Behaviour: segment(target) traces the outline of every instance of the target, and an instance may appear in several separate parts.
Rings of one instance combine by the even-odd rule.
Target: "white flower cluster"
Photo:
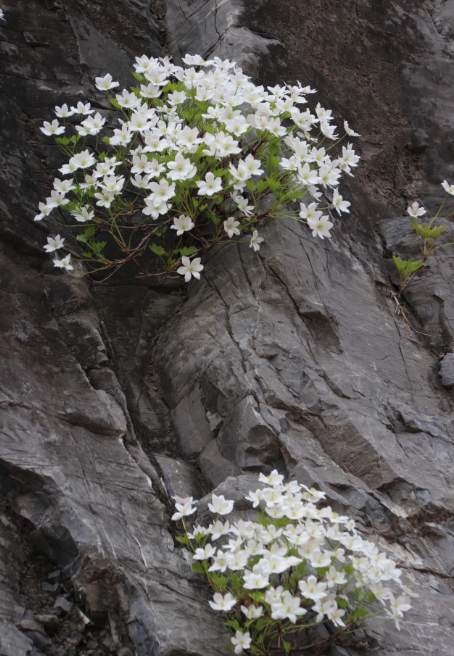
[[[185,68],[176,66],[166,57],[157,59],[145,56],[136,57],[135,74],[140,86],[119,92],[109,101],[120,114],[119,123],[98,149],[100,132],[106,127],[106,112],[95,112],[89,103],[80,102],[75,106],[55,107],[57,119],[43,124],[42,133],[55,138],[70,160],[59,170],[67,179],[56,178],[50,197],[40,204],[36,221],[48,217],[55,208],[68,209],[76,222],[97,227],[109,225],[122,253],[133,259],[130,218],[135,212],[142,216],[137,230],[148,229],[153,238],[161,238],[164,231],[151,222],[159,220],[166,230],[168,222],[180,240],[169,254],[166,242],[153,250],[162,258],[168,257],[167,270],[176,270],[188,281],[202,272],[201,258],[189,258],[203,250],[206,245],[239,236],[243,230],[250,230],[250,247],[258,251],[263,240],[257,229],[268,216],[279,216],[280,209],[307,193],[316,200],[307,206],[302,203],[293,217],[308,224],[315,236],[328,237],[333,224],[323,211],[330,207],[339,213],[348,212],[350,203],[342,198],[337,189],[342,172],[350,175],[359,158],[350,144],[343,146],[341,156],[332,159],[324,143],[328,140],[339,142],[347,136],[359,136],[344,122],[345,134],[338,140],[330,111],[317,104],[315,113],[303,108],[312,89],[301,85],[268,87],[256,86],[233,62],[216,58],[206,61],[197,55],[184,57]],[[109,92],[120,85],[109,74],[95,79],[98,90]],[[96,261],[107,262],[93,240],[93,231],[82,238]],[[322,192],[331,196],[331,205],[319,209]],[[140,241],[139,254],[149,245],[150,238]],[[122,239],[121,228],[127,226],[129,237]],[[56,259],[56,265],[71,268],[69,255],[66,265]],[[70,117],[79,117],[80,122],[66,123]],[[210,223],[214,226],[209,234],[206,227]],[[181,239],[191,246],[182,248]],[[265,196],[272,205],[264,206]]]
[[[214,610],[229,613],[229,625],[235,632],[232,642],[236,654],[261,642],[261,626],[267,627],[269,641],[275,636],[271,628],[273,623],[259,624],[260,617],[282,624],[282,634],[295,632],[311,625],[329,620],[342,632],[368,616],[382,613],[394,619],[398,628],[404,612],[410,609],[409,596],[417,596],[401,582],[401,570],[372,542],[363,539],[355,527],[355,522],[345,516],[340,516],[329,507],[316,507],[325,498],[324,493],[292,481],[284,484],[283,476],[274,471],[268,476],[260,475],[259,479],[266,486],[245,496],[259,510],[258,521],[238,521],[231,523],[220,518],[232,513],[234,502],[213,494],[209,510],[217,516],[208,528],[195,526],[191,533],[187,533],[184,518],[196,512],[193,499],[177,499],[174,521],[183,520],[186,535],[181,540],[192,550],[193,560],[199,563],[209,579],[216,592],[210,605]],[[367,607],[378,599],[384,610],[369,612]],[[396,596],[389,583],[400,586],[403,593]]]

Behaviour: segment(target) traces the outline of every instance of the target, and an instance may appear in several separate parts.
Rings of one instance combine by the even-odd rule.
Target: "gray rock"
[[[454,353],[449,353],[444,356],[441,362],[440,371],[443,386],[448,389],[452,389],[454,386]]]
[[[266,240],[259,254],[234,243],[206,262],[203,281],[183,292],[176,286],[134,280],[127,272],[92,291],[87,281],[56,275],[42,249],[49,227],[32,221],[39,200],[45,197],[60,156],[38,130],[56,104],[86,99],[103,108],[106,99],[93,88],[93,75],[110,70],[117,79],[127,80],[130,60],[144,51],[160,55],[159,26],[146,1],[127,0],[86,3],[81,14],[69,2],[32,5],[3,0],[7,23],[1,25],[2,77],[2,152],[0,216],[1,319],[0,418],[1,484],[17,511],[35,527],[35,541],[56,559],[95,619],[119,616],[118,634],[127,632],[138,655],[225,654],[229,634],[208,607],[204,591],[168,532],[169,513],[160,500],[159,478],[148,457],[179,451],[182,455],[165,464],[171,489],[180,482],[173,462],[196,457],[207,484],[242,503],[244,488],[255,480],[257,471],[275,467],[304,483],[323,487],[332,503],[355,516],[366,533],[376,535],[404,566],[406,581],[421,594],[400,633],[388,624],[367,629],[383,656],[418,652],[430,656],[452,652],[454,616],[449,582],[453,569],[453,428],[451,395],[439,383],[437,357],[452,347],[454,306],[450,249],[441,249],[405,294],[412,323],[421,334],[405,329],[383,287],[383,280],[397,281],[386,264],[392,250],[405,257],[417,256],[418,248],[404,208],[417,194],[434,207],[440,198],[439,182],[454,175],[452,160],[452,3],[434,2],[432,11],[409,1],[359,4],[353,14],[349,3],[329,3],[329,11],[321,12],[319,3],[166,0],[167,49],[178,59],[186,52],[235,57],[249,74],[265,84],[298,79],[319,89],[319,99],[361,132],[362,166],[341,191],[353,203],[349,221],[335,217],[334,239],[316,242],[302,225],[271,222],[263,231]],[[17,627],[23,614],[18,585],[24,561],[15,529],[3,522],[0,561],[0,654],[30,656],[34,644]],[[450,223],[442,239],[454,240]],[[355,650],[339,647],[339,655]]]
[[[221,453],[216,440],[212,440],[199,456],[198,462],[205,479],[214,487],[216,486],[224,480],[226,476],[231,476],[240,473],[241,470],[235,464],[224,457]]]
[[[163,480],[169,497],[173,498],[174,496],[199,498],[201,494],[200,476],[196,468],[187,463],[182,460],[178,460],[157,454],[156,459],[161,471]]]
[[[54,607],[58,612],[65,613],[65,614],[70,612],[72,608],[72,604],[69,600],[62,596],[57,598],[54,604]]]
[[[36,619],[44,628],[47,634],[52,635],[56,631],[59,625],[60,621],[56,614],[47,613],[45,614],[40,614],[36,615]]]

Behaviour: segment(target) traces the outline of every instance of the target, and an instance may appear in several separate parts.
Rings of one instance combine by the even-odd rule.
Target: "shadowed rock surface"
[[[452,179],[454,1],[414,2],[250,0],[82,1],[3,0],[6,22],[0,26],[2,169],[0,173],[0,427],[0,656],[42,654],[194,656],[226,654],[227,633],[207,605],[207,592],[171,536],[169,494],[203,495],[218,486],[222,493],[238,497],[252,474],[274,468],[325,490],[333,505],[349,510],[366,534],[395,555],[419,596],[400,633],[389,623],[371,627],[363,649],[335,648],[331,656],[361,654],[391,656],[454,654],[453,535],[454,430],[452,408],[453,277],[450,250],[442,250],[405,294],[413,330],[406,329],[386,291],[397,281],[390,265],[391,252],[414,257],[418,249],[404,208],[418,196],[434,209],[442,197],[439,182]],[[93,88],[93,76],[108,72],[127,85],[132,58],[144,52],[148,55],[197,53],[235,58],[247,73],[264,84],[299,80],[318,89],[317,99],[364,136],[357,143],[363,157],[355,177],[342,185],[353,214],[338,220],[333,240],[317,241],[299,224],[271,221],[264,230],[266,241],[259,253],[235,243],[206,259],[203,281],[187,286],[139,284],[127,271],[102,285],[56,273],[42,248],[52,224],[32,222],[39,202],[47,193],[61,154],[38,130],[58,104],[87,100],[102,110],[106,99]],[[44,554],[42,567],[32,569],[36,549]],[[443,238],[454,242],[451,223]],[[32,592],[46,583],[45,596]]]

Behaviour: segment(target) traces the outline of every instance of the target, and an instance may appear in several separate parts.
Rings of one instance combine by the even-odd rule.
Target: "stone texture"
[[[446,388],[451,390],[454,386],[454,354],[449,353],[444,356],[441,362],[440,370],[440,374],[442,379],[442,385]]]
[[[305,484],[320,486],[335,506],[354,515],[366,535],[394,554],[421,595],[400,634],[389,624],[369,628],[367,655],[450,654],[454,643],[453,586],[454,435],[452,393],[443,386],[452,343],[453,274],[449,249],[441,249],[405,294],[413,330],[406,329],[386,291],[396,282],[389,255],[414,256],[418,250],[405,209],[417,194],[433,205],[440,199],[439,181],[452,178],[453,3],[435,0],[431,3],[316,0],[308,4],[279,0],[169,0],[153,3],[137,0],[16,2],[3,0],[7,21],[0,26],[2,167],[0,173],[0,360],[0,475],[2,495],[29,526],[36,544],[70,579],[76,596],[69,601],[83,631],[96,622],[109,628],[87,648],[156,656],[226,655],[227,632],[206,604],[207,592],[170,535],[168,494],[214,488],[239,502],[239,512],[248,512],[242,498],[258,472],[275,468]],[[363,134],[361,167],[343,189],[353,208],[349,219],[336,219],[334,240],[317,243],[301,225],[270,221],[260,253],[235,243],[206,259],[203,281],[185,286],[137,281],[127,269],[103,285],[55,273],[42,249],[50,225],[32,222],[38,202],[46,193],[60,156],[37,129],[57,104],[85,99],[102,109],[106,100],[92,87],[93,76],[108,71],[126,84],[134,55],[163,53],[163,46],[177,59],[186,52],[233,57],[262,84],[299,80],[319,89],[318,99]],[[28,603],[21,587],[30,552],[24,551],[10,514],[0,515],[0,654],[25,656],[37,648],[19,627]],[[54,644],[56,654],[83,652],[76,646]],[[338,647],[331,656],[358,655],[351,647]],[[451,224],[442,238],[453,242]],[[167,38],[162,32],[164,9]]]

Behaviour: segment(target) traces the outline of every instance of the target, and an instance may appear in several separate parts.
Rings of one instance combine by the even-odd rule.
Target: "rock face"
[[[400,634],[387,624],[370,628],[367,654],[437,656],[454,652],[453,588],[454,438],[452,387],[453,279],[449,249],[441,249],[431,265],[409,288],[405,298],[413,330],[405,327],[386,291],[395,281],[389,255],[414,256],[418,249],[404,208],[418,195],[434,208],[440,197],[438,183],[452,174],[452,51],[454,2],[431,3],[316,0],[310,3],[226,0],[146,2],[127,0],[96,2],[3,0],[6,22],[0,27],[2,151],[0,237],[0,477],[2,496],[0,519],[0,655],[110,653],[167,656],[226,654],[227,632],[206,604],[207,593],[169,532],[170,494],[201,495],[217,487],[236,496],[253,473],[275,469],[325,490],[332,503],[353,514],[366,534],[373,536],[401,562],[409,582],[421,594]],[[344,192],[352,204],[352,218],[337,220],[333,241],[317,242],[298,224],[270,221],[260,253],[234,243],[206,261],[203,280],[188,287],[140,284],[127,272],[102,285],[56,273],[41,249],[50,226],[32,221],[60,159],[38,130],[57,104],[85,99],[102,109],[105,101],[92,86],[94,76],[108,71],[127,85],[130,62],[144,51],[151,55],[195,53],[234,57],[250,75],[264,83],[299,80],[318,89],[320,102],[347,119],[361,134],[362,164]],[[46,600],[31,595],[29,571],[34,551],[25,545],[36,544],[46,558]],[[67,614],[78,618],[79,642],[57,625]],[[70,590],[47,577],[57,567]],[[445,243],[454,240],[449,225]]]

